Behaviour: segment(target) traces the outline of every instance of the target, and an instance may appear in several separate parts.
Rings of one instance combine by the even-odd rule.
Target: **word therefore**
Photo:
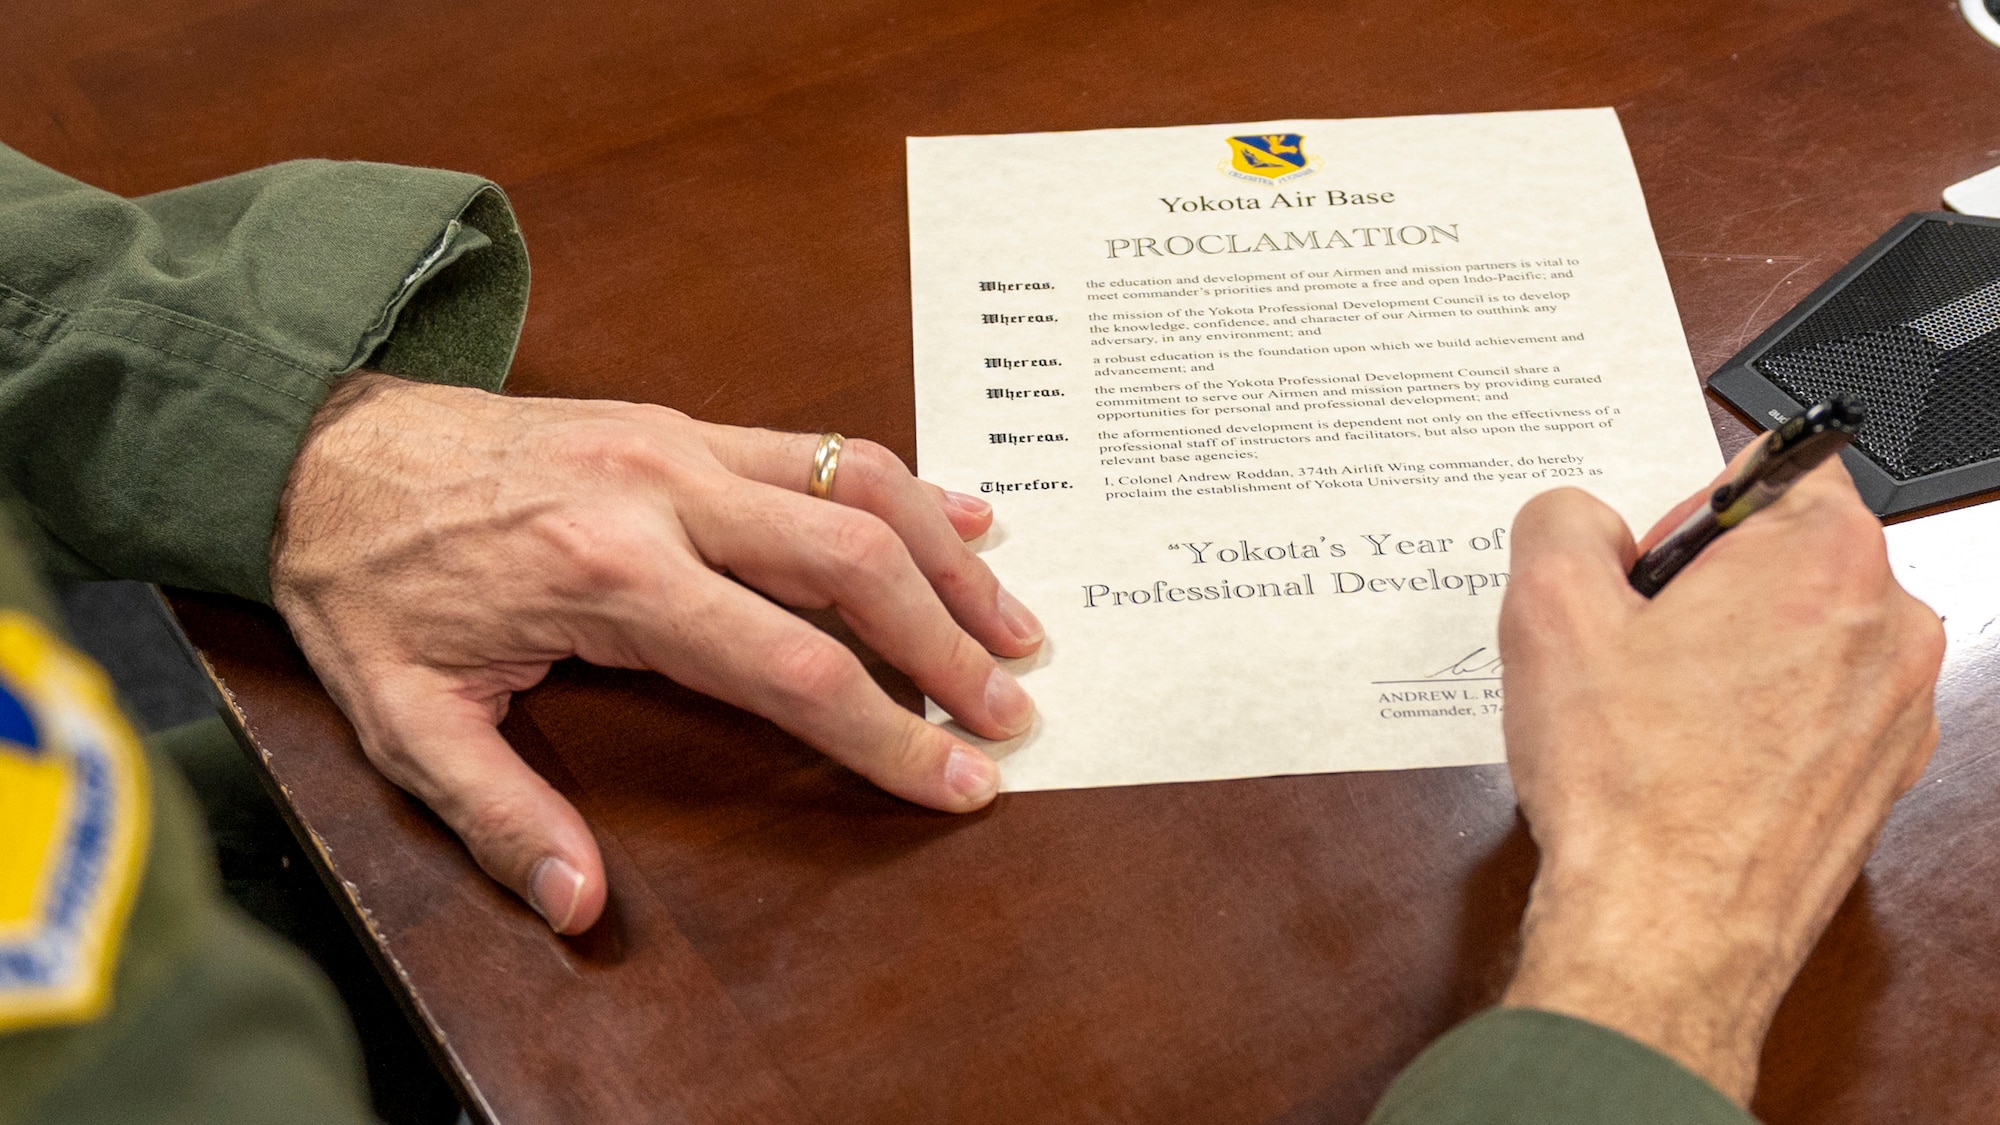
[[[980,292],[1002,292],[1022,290],[1050,290],[1054,288],[1052,284],[1044,282],[1007,283],[1005,282],[982,281],[977,284]]]
[[[981,481],[979,491],[986,494],[1054,490],[1070,490],[1073,486],[1069,480],[1047,480],[1037,479],[1024,481]]]

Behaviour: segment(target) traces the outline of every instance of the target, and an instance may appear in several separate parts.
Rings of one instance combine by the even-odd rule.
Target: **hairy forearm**
[[[1672,1058],[1742,1106],[1753,1094],[1762,1042],[1782,997],[1854,880],[1896,796],[1915,781],[1937,739],[1931,699],[1944,639],[1936,617],[1895,585],[1878,525],[1836,463],[1803,479],[1790,495],[1713,546],[1654,600],[1635,594],[1625,577],[1637,550],[1615,513],[1578,492],[1539,496],[1516,518],[1512,573],[1501,620],[1509,767],[1543,858],[1523,925],[1522,959],[1503,1003],[1573,1016],[1615,1030]]]
[[[1745,1106],[1755,1085],[1758,1056],[1775,1010],[1796,969],[1795,959],[1776,947],[1771,934],[1731,936],[1727,918],[1659,917],[1663,899],[1651,896],[1635,900],[1539,886],[1523,922],[1521,962],[1502,1000],[1503,1005],[1553,1011],[1609,1027],[1657,1050],[1704,1078],[1737,1103]]]

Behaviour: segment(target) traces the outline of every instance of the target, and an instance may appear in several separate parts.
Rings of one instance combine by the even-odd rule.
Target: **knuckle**
[[[632,404],[634,410],[638,412],[637,416],[649,424],[670,426],[690,422],[692,417],[682,410],[655,404]]]
[[[610,481],[657,480],[667,475],[672,467],[667,448],[650,426],[638,424],[631,420],[596,421],[576,428],[560,439],[557,455],[570,465],[593,478]]]
[[[1824,503],[1826,528],[1844,543],[1851,544],[1851,549],[1858,552],[1865,551],[1870,560],[1878,558],[1886,562],[1886,539],[1878,518],[1855,495],[1832,499]]]
[[[1922,603],[1905,595],[1908,640],[1900,648],[1910,653],[1913,663],[1920,669],[1928,673],[1935,673],[1942,664],[1947,645],[1947,636],[1942,620]]]
[[[669,430],[692,420],[685,412],[666,406],[650,403],[618,401],[612,402],[603,402],[605,418],[615,421],[617,425],[630,428],[641,433],[650,433],[663,430]]]
[[[456,815],[445,814],[470,847],[481,853],[478,857],[483,865],[495,862],[494,850],[509,853],[540,850],[525,847],[539,832],[536,802],[517,793],[487,793],[456,810]]]
[[[881,752],[881,766],[897,777],[914,780],[941,769],[940,759],[944,751],[936,728],[912,716],[910,721],[899,725],[899,730]]]
[[[645,584],[650,573],[648,562],[655,550],[635,532],[614,522],[579,518],[575,513],[562,513],[543,520],[539,529],[542,541],[553,558],[551,576],[562,586],[583,593],[628,590]]]
[[[888,481],[912,476],[907,467],[895,453],[872,439],[854,439],[846,445],[842,457],[851,458],[873,479]]]
[[[1540,521],[1563,522],[1578,519],[1586,512],[1598,508],[1598,502],[1586,492],[1572,486],[1564,486],[1551,489],[1535,495],[1521,508],[1521,515]]]
[[[975,602],[980,605],[993,604],[999,585],[998,579],[979,557],[969,549],[961,547],[931,569],[927,576],[931,586],[942,594]]]
[[[1506,598],[1527,605],[1547,604],[1563,600],[1585,580],[1590,568],[1582,558],[1570,552],[1540,552],[1517,565],[1509,576]]]
[[[1786,541],[1807,557],[1825,559],[1831,570],[1858,576],[1873,570],[1886,573],[1888,568],[1886,539],[1878,518],[1855,495],[1829,494],[1823,491],[1804,499],[1783,523],[1787,526]]]
[[[1586,509],[1595,510],[1602,506],[1600,502],[1588,492],[1578,487],[1565,485],[1553,488],[1541,494],[1537,499],[1542,499],[1549,505],[1567,513],[1582,511]]]
[[[1517,510],[1511,531],[1517,541],[1522,538],[1545,534],[1560,505],[1560,501],[1554,499],[1556,493],[1544,492],[1531,497]]]
[[[1585,491],[1572,487],[1562,487],[1534,495],[1518,512],[1513,527],[1517,550],[1544,544],[1574,544],[1618,538],[1624,531],[1623,525],[1616,513]]]
[[[387,778],[423,802],[442,818],[472,851],[478,862],[497,878],[504,881],[523,872],[506,869],[510,858],[538,850],[529,846],[542,832],[538,802],[528,793],[510,788],[471,790],[445,782],[425,755],[398,741],[365,740],[363,750],[370,762]]]
[[[434,787],[428,783],[429,772],[420,757],[399,741],[364,737],[361,742],[364,755],[377,770],[397,786],[417,796],[427,803],[436,804]]]
[[[996,665],[992,655],[986,648],[961,628],[954,627],[944,640],[938,658],[938,666],[954,676],[963,678],[966,683],[974,686],[983,694],[986,683]]]
[[[1866,509],[1830,500],[1812,505],[1787,524],[1771,524],[1763,528],[1759,538],[1784,566],[1787,585],[1795,598],[1848,607],[1873,606],[1887,610],[1891,595],[1901,592],[1893,578],[1880,525]]]
[[[793,707],[811,709],[827,707],[844,695],[855,681],[856,676],[865,674],[853,653],[826,635],[813,630],[801,634],[772,653],[768,669],[774,689]]]
[[[863,498],[885,494],[904,482],[915,478],[899,457],[886,447],[870,439],[853,439],[844,444],[840,469],[844,484],[855,491],[851,494]]]
[[[1864,562],[1851,555],[1836,553],[1801,561],[1788,578],[1792,599],[1822,606],[1830,613],[1844,608],[1867,608],[1871,610],[1886,608],[1887,602],[1882,596],[1883,584]]]
[[[1579,598],[1578,591],[1601,582],[1584,559],[1566,552],[1542,553],[1516,567],[1509,578],[1501,606],[1498,636],[1501,656],[1509,662],[1529,660],[1572,644],[1588,631],[1587,620],[1594,615],[1588,600]]]
[[[900,538],[886,522],[870,514],[850,509],[833,509],[834,520],[825,537],[825,551],[834,571],[846,583],[867,581],[888,573],[907,557],[907,551]]]

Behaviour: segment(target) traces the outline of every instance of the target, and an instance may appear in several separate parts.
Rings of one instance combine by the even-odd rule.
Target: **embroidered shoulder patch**
[[[149,837],[149,785],[142,748],[118,710],[108,681],[97,667],[56,640],[33,619],[16,611],[0,611],[0,1032],[93,1019],[104,1010]]]

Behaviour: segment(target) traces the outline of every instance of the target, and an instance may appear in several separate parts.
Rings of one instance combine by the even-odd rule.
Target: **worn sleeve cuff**
[[[373,164],[299,161],[129,201],[101,192],[0,148],[0,152],[0,459],[67,571],[139,578],[269,600],[268,551],[278,500],[309,419],[339,376],[364,366],[418,379],[499,389],[510,362],[528,297],[528,261],[509,206],[495,185],[465,174]]]
[[[1756,1125],[1751,1117],[1712,1086],[1661,1053],[1608,1028],[1567,1016],[1533,1009],[1492,1009],[1463,1023],[1436,1042],[1400,1074],[1368,1120],[1371,1125],[1561,1125],[1614,1122],[1624,1125]]]

